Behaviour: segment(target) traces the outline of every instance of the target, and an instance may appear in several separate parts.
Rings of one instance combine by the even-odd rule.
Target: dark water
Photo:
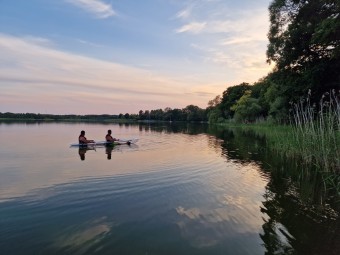
[[[217,129],[206,125],[178,125],[174,124],[126,125],[47,123],[0,123],[0,254],[340,254],[340,228],[337,205],[323,193],[314,177],[296,174],[299,163],[283,159],[267,150],[264,138],[238,130]],[[112,129],[114,136],[121,138],[139,138],[138,143],[130,146],[125,145],[112,148],[98,147],[87,150],[69,147],[70,143],[76,142],[79,131],[85,129],[87,138],[103,141],[107,129]]]

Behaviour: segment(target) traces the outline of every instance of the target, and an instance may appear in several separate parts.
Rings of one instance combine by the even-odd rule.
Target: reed
[[[323,95],[318,105],[312,105],[309,92],[306,98],[302,99],[296,104],[292,103],[291,116],[291,123],[288,125],[279,125],[268,122],[260,122],[252,124],[241,124],[232,123],[224,124],[227,128],[234,127],[253,132],[257,135],[266,139],[267,149],[277,153],[287,160],[292,160],[298,164],[296,170],[300,169],[297,173],[303,184],[304,180],[309,183],[310,176],[317,176],[321,177],[323,185],[326,191],[334,194],[340,200],[340,98],[340,94],[335,91],[332,91]]]
[[[334,90],[329,93],[325,93],[320,100],[319,107],[310,103],[310,91],[306,99],[301,99],[299,103],[293,104],[292,113],[292,152],[300,155],[303,161],[309,164],[315,164],[317,168],[323,172],[340,174],[340,151],[339,147],[340,141],[340,102],[339,97]]]

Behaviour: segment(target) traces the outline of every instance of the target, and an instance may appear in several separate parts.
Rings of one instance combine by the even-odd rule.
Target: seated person
[[[87,140],[87,138],[85,136],[85,132],[86,131],[82,130],[79,136],[78,141],[79,139],[79,144],[83,144],[85,145],[89,143],[94,143],[94,140]]]
[[[114,138],[111,136],[112,132],[111,130],[108,130],[108,132],[106,136],[105,137],[106,141],[108,142],[112,142],[113,144],[114,141],[118,141],[118,139]]]

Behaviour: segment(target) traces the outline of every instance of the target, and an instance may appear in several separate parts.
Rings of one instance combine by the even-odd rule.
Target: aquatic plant
[[[340,141],[340,103],[339,96],[334,89],[329,93],[325,93],[322,97],[318,105],[312,105],[310,99],[311,92],[309,91],[307,98],[299,100],[301,101],[293,105],[292,111],[293,139],[295,150],[297,149],[304,162],[315,164],[318,169],[324,172],[340,174],[340,151],[339,147]]]

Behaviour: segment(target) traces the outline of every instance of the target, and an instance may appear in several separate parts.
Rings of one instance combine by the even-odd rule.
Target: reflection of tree
[[[262,226],[263,230],[263,234],[259,234],[264,243],[264,247],[266,248],[266,254],[294,254],[294,250],[288,241],[292,241],[292,238],[290,238],[289,234],[285,231],[283,225],[279,224],[280,220],[280,213],[282,209],[275,199],[275,194],[267,190],[266,194],[264,196],[267,200],[263,202],[264,208],[261,208],[261,212],[266,213],[269,217]]]
[[[222,151],[222,155],[231,160],[241,163],[248,163],[255,162],[261,166],[261,170],[266,176],[270,176],[270,180],[266,188],[263,205],[261,211],[265,214],[263,227],[263,231],[260,235],[267,250],[266,254],[340,254],[340,225],[339,212],[336,211],[336,204],[329,199],[330,195],[329,191],[325,190],[323,183],[322,176],[313,170],[313,166],[308,166],[304,168],[297,160],[287,158],[269,150],[266,146],[266,142],[264,137],[254,132],[236,128],[230,129],[215,127],[217,128],[210,128],[209,132],[216,135],[218,139],[223,141],[221,145]]]
[[[154,122],[147,123],[149,124],[141,123],[139,125],[139,130],[142,131],[152,132],[167,133],[181,133],[185,134],[194,135],[205,133],[207,133],[208,125],[205,123],[198,123],[176,122],[168,123],[162,122],[160,123]]]
[[[337,214],[329,208],[324,208],[320,209],[311,204],[307,204],[300,200],[299,195],[295,189],[291,181],[282,179],[277,176],[273,176],[267,186],[267,190],[264,196],[265,200],[261,209],[262,212],[268,215],[268,218],[263,225],[263,232],[260,236],[267,250],[267,254],[340,254],[340,221]]]
[[[235,160],[241,163],[262,162],[261,153],[265,147],[265,141],[264,137],[259,136],[254,133],[247,133],[243,130],[237,128],[233,129],[220,128],[216,127],[217,128],[210,128],[210,132],[216,135],[219,139],[223,140],[222,147],[222,153],[227,159],[231,160]]]

